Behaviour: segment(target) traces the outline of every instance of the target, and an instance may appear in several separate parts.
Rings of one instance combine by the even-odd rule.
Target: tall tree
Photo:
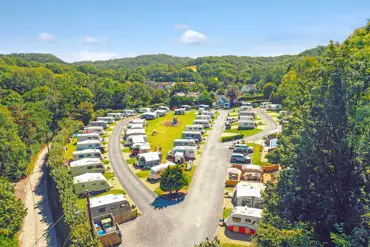
[[[184,174],[183,170],[180,165],[176,165],[178,166],[169,166],[162,174],[160,180],[160,186],[161,190],[165,191],[169,191],[171,195],[173,191],[176,191],[176,194],[182,188],[187,185],[188,185],[188,179],[186,175],[187,174]]]

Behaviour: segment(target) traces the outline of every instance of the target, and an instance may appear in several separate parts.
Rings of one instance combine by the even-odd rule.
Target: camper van
[[[256,127],[255,123],[254,121],[246,120],[242,120],[238,121],[238,130],[253,129]]]
[[[170,108],[165,106],[160,106],[156,109],[159,110],[163,110],[167,112],[171,111],[170,110]]]
[[[252,116],[240,116],[239,120],[240,119],[241,120],[254,121],[254,117]]]
[[[251,111],[253,109],[252,106],[243,106],[243,105],[239,108],[239,112],[242,111]]]
[[[144,112],[140,117],[141,119],[152,120],[157,118],[157,113],[155,112]]]
[[[114,113],[107,113],[107,117],[111,117],[115,119],[116,120],[122,119],[123,118],[123,114],[121,113],[116,112]]]
[[[104,128],[103,127],[93,126],[88,126],[84,128],[84,133],[86,134],[93,133],[97,133],[100,134],[98,135],[105,134]]]
[[[167,111],[165,110],[158,110],[154,111],[154,114],[155,112],[158,117],[162,117],[166,115]]]
[[[131,155],[135,156],[139,154],[146,153],[150,152],[151,149],[149,143],[135,143],[137,144],[133,144],[131,150]]]
[[[227,228],[231,231],[237,232],[245,234],[251,234],[249,235],[255,234],[258,227],[258,224],[261,220],[262,216],[262,209],[244,207],[242,206],[237,206],[235,207],[234,207],[230,214],[225,221],[224,221]]]
[[[105,171],[105,168],[102,162],[99,158],[84,158],[84,159],[73,161],[69,164],[71,173],[72,176],[76,176],[87,173],[100,173]]]
[[[83,195],[87,191],[91,192],[89,193],[94,193],[98,192],[107,191],[109,190],[111,186],[108,182],[106,178],[101,174],[103,173],[87,173],[74,177],[74,192],[78,195]]]
[[[103,148],[101,144],[100,140],[84,140],[86,141],[77,142],[77,150],[95,149],[99,149],[102,150]]]
[[[161,162],[162,154],[159,152],[147,152],[149,153],[144,153],[137,155],[136,161],[137,159],[137,165],[140,167],[147,168],[145,169],[150,169],[151,167],[159,165]]]
[[[130,129],[143,129],[144,128],[143,124],[135,124],[132,123],[128,124],[127,128]]]
[[[191,110],[191,106],[189,105],[182,105],[181,108],[185,109],[187,111]]]
[[[79,151],[75,151],[71,154],[73,154],[73,159],[74,161],[86,158],[102,158],[101,153],[102,152],[98,149],[87,149]]]
[[[261,194],[265,187],[263,183],[253,182],[246,182],[242,181],[244,182],[239,182],[235,187],[234,191],[233,192],[233,196],[232,201],[235,206],[247,206],[247,207],[263,209],[263,206]]]
[[[240,111],[239,114],[239,120],[240,118],[240,117],[245,116],[253,116],[251,117],[255,118],[255,113],[251,111]]]
[[[122,111],[123,115],[126,116],[136,116],[137,114],[138,113],[134,110],[128,109],[126,109]]]
[[[174,114],[177,115],[184,115],[185,113],[185,109],[183,108],[177,108],[179,109],[175,109]]]
[[[93,198],[90,199],[90,207],[92,215],[92,217],[94,217],[111,213],[114,216],[127,212],[131,210],[131,206],[129,202],[125,197],[123,194],[109,194],[107,195],[101,196]]]
[[[193,131],[184,131],[182,134],[182,139],[193,139],[197,142],[199,143],[199,142],[203,141],[203,138],[201,132]]]
[[[129,136],[138,135],[146,135],[145,130],[146,129],[127,129],[125,132],[125,138],[126,140]]]
[[[261,108],[267,108],[269,104],[270,106],[271,104],[271,102],[262,102],[260,105]]]
[[[150,169],[150,173],[149,178],[150,180],[154,180],[159,179],[164,170],[168,168],[167,167],[171,166],[175,166],[176,164],[172,162],[166,162],[166,163],[151,167]]]
[[[185,127],[185,131],[190,131],[201,132],[202,134],[206,132],[205,131],[202,125],[186,125]]]
[[[104,129],[108,127],[108,122],[102,120],[98,120],[96,121],[91,121],[89,124],[89,126],[103,127]]]
[[[186,159],[195,159],[196,157],[196,150],[197,148],[193,146],[177,146],[168,152],[167,157],[172,159],[175,158],[175,154],[178,152],[180,153],[184,153],[185,160]]]
[[[97,117],[97,121],[105,121],[109,124],[111,124],[115,122],[115,118],[113,117],[107,116],[105,117]]]
[[[148,139],[146,135],[132,135],[127,138],[125,142],[125,146],[127,146],[131,147],[135,144],[146,143]]]
[[[138,111],[140,113],[142,113],[151,112],[151,108],[139,108]]]
[[[190,146],[197,147],[197,144],[195,140],[193,139],[176,139],[174,140],[174,144],[175,148],[177,146]]]
[[[203,120],[198,119],[194,120],[193,124],[196,125],[201,125],[205,128],[207,128],[211,127],[211,125],[209,121],[207,120]]]
[[[77,135],[77,138],[78,142],[89,140],[99,140],[99,141],[101,140],[99,134],[97,133],[88,133],[86,134],[81,134]]]
[[[212,120],[211,116],[207,115],[197,115],[196,118],[198,120],[204,120],[211,121]]]

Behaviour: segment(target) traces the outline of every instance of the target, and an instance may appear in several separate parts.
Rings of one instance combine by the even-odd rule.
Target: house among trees
[[[256,86],[256,84],[247,84],[243,85],[240,91],[244,93],[253,93],[257,91]]]
[[[223,95],[219,95],[221,96],[218,96],[216,103],[216,105],[220,107],[221,108],[228,108],[230,107],[230,103],[229,99],[225,96]]]

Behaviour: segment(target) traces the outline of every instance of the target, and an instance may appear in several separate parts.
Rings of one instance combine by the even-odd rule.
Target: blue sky
[[[365,25],[370,13],[370,0],[346,1],[342,0],[279,1],[267,0],[263,1],[241,0],[218,1],[220,0],[201,0],[173,1],[167,0],[104,0],[65,0],[61,1],[41,0],[23,0],[13,1],[3,0],[0,17],[0,53],[25,52],[35,52],[52,53],[66,61],[95,60],[151,54],[163,53],[172,55],[193,57],[215,55],[227,55],[270,56],[286,54],[295,54],[318,45],[326,45],[330,40],[343,41],[354,29]]]

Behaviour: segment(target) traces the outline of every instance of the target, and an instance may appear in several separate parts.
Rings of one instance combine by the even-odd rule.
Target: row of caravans
[[[238,125],[238,129],[241,130],[249,129],[253,129],[256,127],[255,120],[255,113],[252,111],[252,107],[250,106],[241,106],[240,111],[239,109],[239,114],[238,119],[239,117]]]

